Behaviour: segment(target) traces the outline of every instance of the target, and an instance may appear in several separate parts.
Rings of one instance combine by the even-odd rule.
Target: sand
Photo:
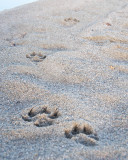
[[[0,108],[0,160],[6,160],[67,160],[124,160],[128,159],[128,93],[128,5],[127,0],[75,0],[40,0],[40,1],[29,4],[5,11],[0,13]]]

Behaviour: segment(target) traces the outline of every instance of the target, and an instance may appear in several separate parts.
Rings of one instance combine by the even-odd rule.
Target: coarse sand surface
[[[41,0],[36,2],[0,12],[0,160],[128,160],[128,0]]]

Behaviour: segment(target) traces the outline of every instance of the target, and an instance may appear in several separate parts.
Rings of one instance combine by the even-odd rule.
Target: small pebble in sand
[[[114,70],[116,68],[113,66],[109,66],[111,70]]]
[[[111,26],[111,24],[110,23],[106,23],[107,26]]]

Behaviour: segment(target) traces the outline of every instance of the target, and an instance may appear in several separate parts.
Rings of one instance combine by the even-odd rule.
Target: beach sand
[[[67,160],[124,160],[128,159],[128,94],[128,5],[127,0],[65,0],[42,0],[12,9],[0,13],[0,108],[0,160],[6,160]]]

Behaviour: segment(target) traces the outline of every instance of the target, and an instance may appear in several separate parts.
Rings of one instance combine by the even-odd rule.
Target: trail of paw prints
[[[60,115],[59,110],[56,108],[52,110],[49,109],[48,106],[43,105],[41,106],[36,106],[29,109],[24,110],[21,116],[22,116],[22,118],[24,121],[33,122],[34,125],[38,127],[44,127],[49,126],[54,124],[56,118],[57,119]]]
[[[78,23],[79,22],[81,22],[77,19],[75,18],[65,18],[63,22],[62,23],[63,25],[68,26],[72,26]]]
[[[32,52],[31,54],[27,54],[26,57],[27,58],[28,58],[33,62],[42,62],[46,57],[47,56],[40,53],[36,54],[38,53]]]
[[[97,141],[99,140],[98,136],[96,132],[94,132],[93,128],[88,124],[86,123],[82,125],[75,123],[72,127],[71,129],[66,129],[65,132],[65,137],[69,139],[71,139],[77,142],[78,143],[82,144],[86,146],[92,146],[97,145]]]

